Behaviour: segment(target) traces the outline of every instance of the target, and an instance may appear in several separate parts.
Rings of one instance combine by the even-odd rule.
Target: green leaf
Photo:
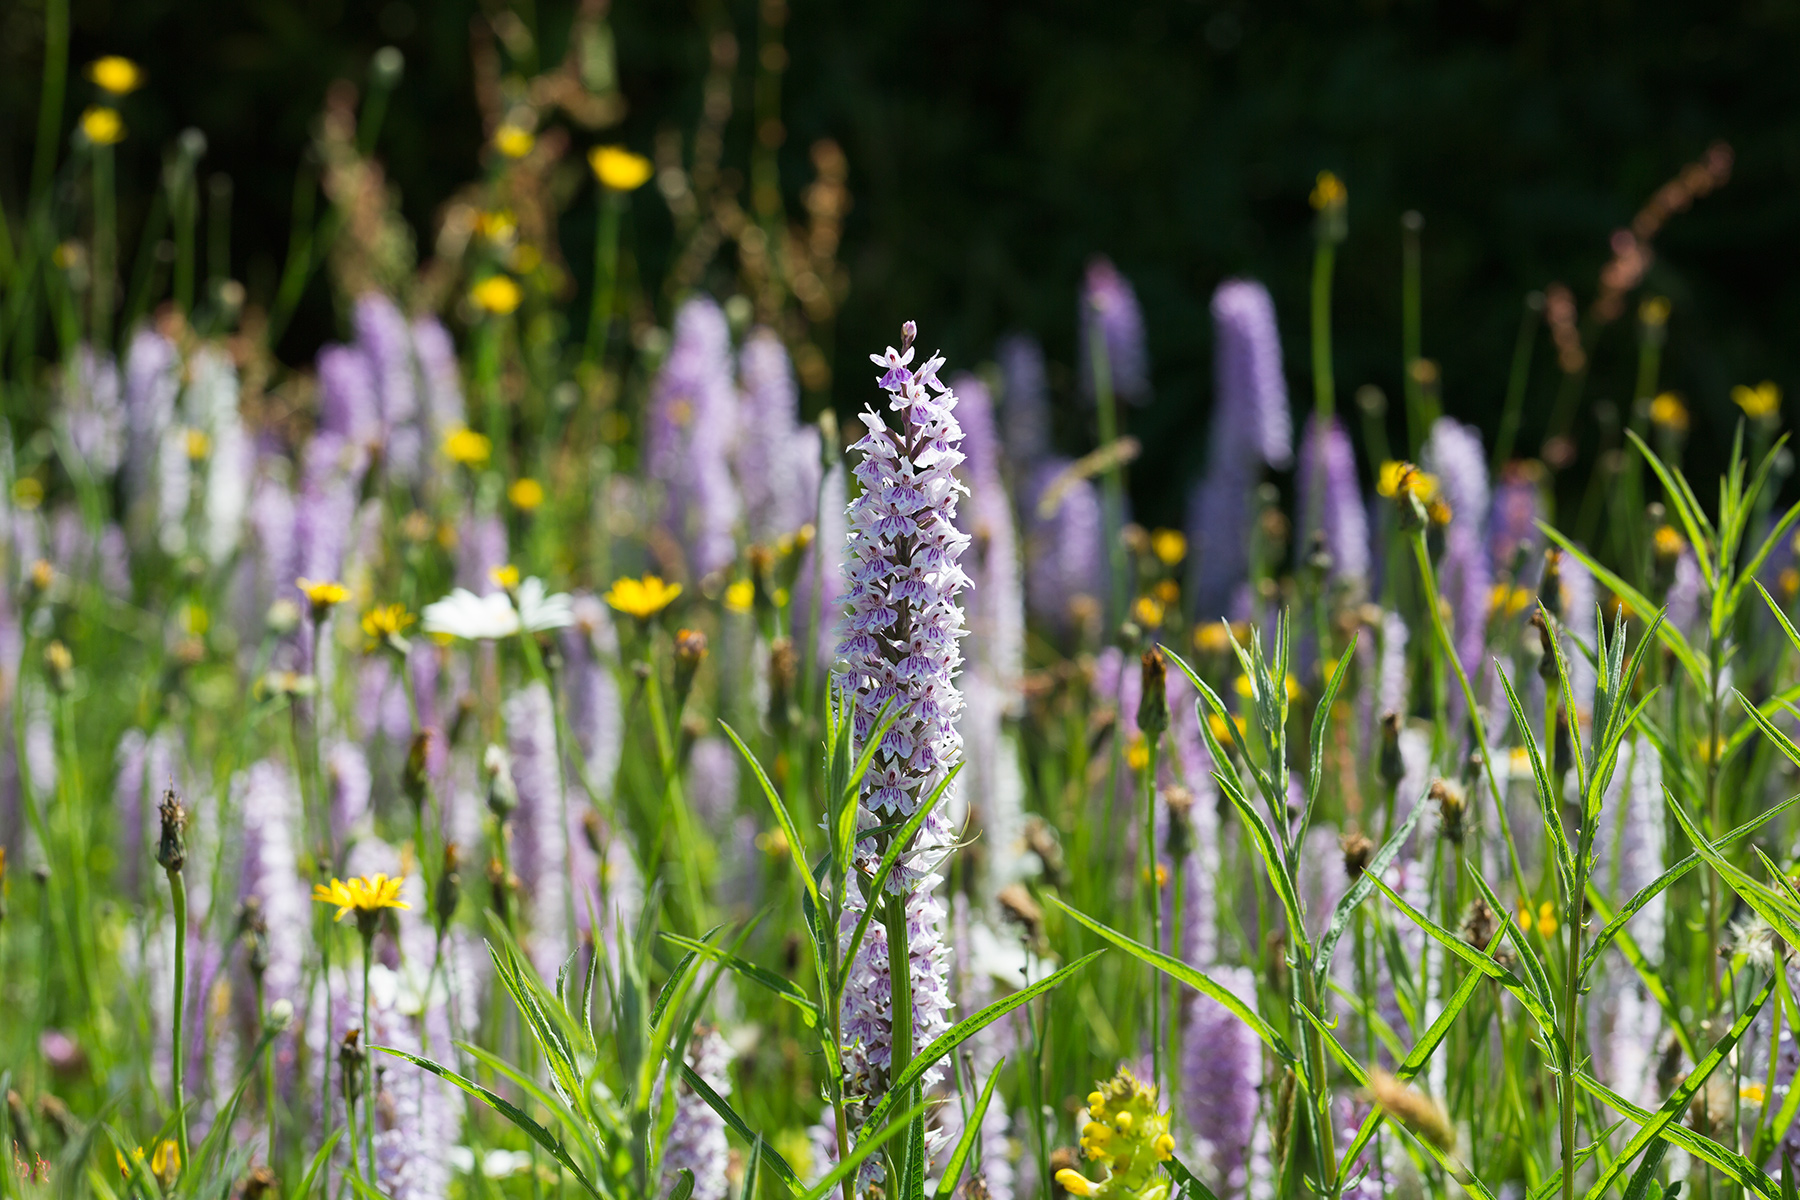
[[[845,1177],[858,1170],[863,1162],[895,1136],[908,1131],[915,1120],[924,1113],[928,1105],[922,1101],[890,1122],[876,1134],[862,1137],[849,1154],[807,1192],[803,1200],[824,1200],[834,1192]]]
[[[694,1176],[692,1171],[686,1168],[681,1168],[678,1173],[677,1181],[669,1196],[668,1200],[689,1200],[694,1190]]]
[[[963,1133],[946,1165],[934,1194],[936,1200],[949,1200],[961,1181],[995,1088],[1005,1064],[1004,1056],[992,1069],[975,1105],[965,1117]]]
[[[1328,973],[1335,949],[1356,909],[1373,889],[1372,876],[1382,875],[1403,847],[1427,810],[1427,797],[1421,797],[1403,823],[1365,867],[1364,871],[1340,899],[1327,929],[1315,953],[1315,974],[1322,983]]]
[[[1785,895],[1763,885],[1724,858],[1695,825],[1666,787],[1665,797],[1671,810],[1698,852],[1758,915],[1763,917],[1790,946],[1800,942],[1800,909]]]
[[[561,1142],[515,1105],[488,1089],[433,1061],[388,1046],[371,1046],[371,1050],[378,1050],[409,1062],[451,1083],[470,1095],[481,1100],[515,1125],[574,1175],[585,1191],[598,1200],[606,1200],[572,1158]]]
[[[1659,1138],[1645,1154],[1642,1161],[1631,1177],[1624,1194],[1624,1200],[1648,1200],[1649,1193],[1670,1143]]]
[[[1647,961],[1629,931],[1608,921],[1606,927],[1612,931],[1611,937],[1622,955],[1637,973],[1646,989],[1662,1010],[1684,1052],[1690,1060],[1697,1058],[1698,1054],[1681,1015],[1680,1007],[1673,1002],[1655,966]],[[1606,921],[1610,911],[1603,897],[1590,877],[1586,893],[1590,909],[1601,920]],[[1585,982],[1585,964],[1580,976]],[[1584,964],[1593,960],[1583,959]]]
[[[1177,1157],[1172,1155],[1165,1165],[1184,1193],[1192,1200],[1218,1200],[1217,1196]]]
[[[1728,1055],[1754,1020],[1773,991],[1775,981],[1772,976],[1725,1033],[1695,1066],[1654,1115],[1647,1118],[1617,1157],[1601,1174],[1587,1195],[1587,1200],[1600,1200],[1629,1166],[1630,1162],[1654,1139],[1660,1136],[1677,1137],[1677,1119],[1685,1113],[1693,1096]],[[1757,1190],[1756,1177],[1767,1178],[1751,1166],[1749,1177],[1740,1177],[1738,1181]],[[1627,1116],[1635,1116],[1629,1107],[1612,1106]],[[1716,1165],[1729,1171],[1729,1159]],[[1774,1199],[1771,1189],[1761,1193]]]
[[[1742,1155],[1688,1128],[1677,1119],[1667,1124],[1658,1135],[1659,1141],[1673,1144],[1729,1175],[1767,1200],[1774,1200],[1774,1184],[1762,1171]],[[1653,1120],[1656,1115],[1631,1103],[1585,1072],[1576,1072],[1576,1084],[1611,1108],[1641,1126]]]
[[[1565,891],[1571,886],[1575,871],[1575,853],[1568,840],[1560,815],[1561,799],[1551,784],[1535,734],[1510,679],[1496,660],[1495,665],[1524,747],[1527,751],[1535,785],[1534,790],[1540,814],[1550,835],[1555,850],[1558,873]]]
[[[915,1054],[904,1070],[890,1082],[888,1091],[864,1119],[864,1127],[882,1122],[894,1105],[896,1096],[906,1096],[933,1065],[971,1037],[1010,1012],[1053,990],[1106,952],[1102,950],[1093,952],[1065,966],[1038,982],[995,1001],[956,1024]]]
[[[1241,1020],[1285,1062],[1303,1074],[1303,1068],[1296,1056],[1276,1030],[1260,1017],[1256,1011],[1230,991],[1187,963],[1147,947],[1072,907],[1056,896],[1046,894],[1045,899],[1090,931],[1149,965],[1220,1003]]]
[[[872,877],[864,885],[864,896],[881,897],[890,872],[962,769],[963,763],[958,762],[892,838]],[[877,903],[865,903],[850,941],[839,961],[847,964],[854,961],[864,939]]]
[[[799,1010],[807,1027],[816,1028],[820,1018],[819,1007],[793,983],[771,971],[702,941],[666,931],[659,936],[693,954],[704,955],[744,978],[763,987]]]
[[[1540,520],[1538,526],[1567,553],[1572,555],[1598,579],[1639,612],[1654,612],[1659,608],[1620,576],[1588,555],[1562,534]],[[1708,671],[1704,662],[1688,640],[1675,625],[1664,621],[1657,629],[1657,636],[1675,655],[1696,685],[1704,691],[1708,686]]]
[[[1309,766],[1306,811],[1293,843],[1296,847],[1303,841],[1319,797],[1324,763],[1324,739],[1329,723],[1329,715],[1353,659],[1360,634],[1353,634],[1348,645],[1339,657],[1336,667],[1315,710],[1309,737]],[[1290,870],[1295,865],[1290,860]]]
[[[530,1028],[549,1065],[552,1085],[570,1109],[578,1111],[584,1092],[582,1076],[573,1048],[559,1026],[550,1019],[542,1004],[536,985],[526,978],[510,945],[497,946],[490,941],[487,946],[498,975]]]
[[[722,1098],[688,1063],[678,1063],[679,1073],[683,1081],[746,1142],[752,1144],[760,1153],[752,1158],[758,1157],[777,1175],[793,1194],[800,1195],[804,1189],[792,1168],[782,1156],[753,1131],[726,1099]]]
[[[792,861],[800,868],[799,873],[809,898],[816,907],[823,907],[817,886],[810,872],[806,868],[805,844],[787,807],[754,754],[729,724],[722,720],[719,724],[751,768],[792,851]]]

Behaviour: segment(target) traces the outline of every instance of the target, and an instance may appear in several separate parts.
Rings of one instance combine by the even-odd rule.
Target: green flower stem
[[[1316,247],[1310,293],[1311,339],[1311,363],[1314,382],[1315,410],[1321,431],[1333,415],[1335,406],[1335,384],[1332,360],[1332,340],[1330,324],[1330,302],[1335,260],[1335,241],[1329,236],[1320,236]]]
[[[97,347],[109,347],[111,343],[111,320],[114,301],[114,283],[116,252],[116,234],[114,164],[113,148],[109,145],[92,146],[93,193],[93,267],[91,285],[91,343]]]
[[[187,898],[184,877],[179,869],[166,870],[171,893],[173,918],[175,926],[172,1032],[171,1098],[175,1114],[178,1142],[183,1170],[191,1163],[184,1092],[184,1066],[185,1050],[183,1033],[185,990],[187,919]]]
[[[1507,386],[1491,462],[1491,474],[1497,477],[1502,467],[1511,459],[1515,445],[1529,379],[1537,332],[1542,322],[1543,298],[1542,293],[1532,292],[1525,299],[1510,365]]]
[[[1156,783],[1161,735],[1159,730],[1145,738],[1148,757],[1144,773],[1143,852],[1147,876],[1145,886],[1148,903],[1152,948],[1160,952],[1163,948],[1161,903],[1158,885],[1155,846]],[[1151,1009],[1152,1085],[1161,1088],[1164,1078],[1164,1061],[1162,1037],[1162,974],[1156,971],[1151,977]]]
[[[368,1166],[367,1180],[373,1186],[376,1179],[375,1149],[373,1144],[375,1103],[374,1072],[370,1049],[372,1042],[369,1014],[369,982],[372,957],[372,945],[378,913],[365,914],[358,912],[362,946],[361,1046],[363,1057],[363,1071],[364,1111],[363,1130]]]
[[[660,674],[652,658],[646,681],[646,691],[656,747],[663,777],[662,808],[674,825],[686,902],[696,932],[705,929],[705,908],[696,861],[694,834],[681,783],[674,736],[662,694]],[[660,823],[656,840],[660,853],[663,828]],[[654,864],[660,855],[653,854],[650,861]],[[806,869],[804,862],[799,861],[799,869]],[[799,854],[801,848],[795,847],[792,852]]]
[[[1410,535],[1424,593],[1424,604],[1438,644],[1445,659],[1450,663],[1463,693],[1471,727],[1482,762],[1517,889],[1522,897],[1530,894],[1503,800],[1504,795],[1499,785],[1475,694],[1443,620],[1439,594],[1422,526]]]
[[[625,195],[600,185],[597,196],[597,224],[595,250],[594,290],[582,362],[589,364],[603,364],[616,292],[621,214],[626,202]]]

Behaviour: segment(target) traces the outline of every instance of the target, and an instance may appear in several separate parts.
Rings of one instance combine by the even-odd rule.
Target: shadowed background
[[[867,393],[857,361],[911,315],[959,367],[987,357],[1000,334],[1025,329],[1044,340],[1070,450],[1092,444],[1071,395],[1077,284],[1088,256],[1107,253],[1137,288],[1148,325],[1155,402],[1129,419],[1147,447],[1133,473],[1134,505],[1144,520],[1173,524],[1204,452],[1212,364],[1207,299],[1219,279],[1242,272],[1266,281],[1278,305],[1296,410],[1311,404],[1305,308],[1313,242],[1306,193],[1320,168],[1334,169],[1349,186],[1350,237],[1339,253],[1334,316],[1339,406],[1364,382],[1383,387],[1400,431],[1400,213],[1424,214],[1423,353],[1441,363],[1446,410],[1494,434],[1523,294],[1561,280],[1587,305],[1612,234],[1669,177],[1720,138],[1737,152],[1730,185],[1668,222],[1641,293],[1673,300],[1663,378],[1695,411],[1689,462],[1706,476],[1730,443],[1733,383],[1799,385],[1800,117],[1788,82],[1800,43],[1800,4],[1775,0],[1641,4],[1555,0],[1520,3],[1057,2],[1002,4],[947,0],[878,5],[793,0],[788,12],[782,184],[794,196],[809,176],[807,146],[834,137],[848,154],[853,201],[843,253],[852,288],[836,325],[834,401],[847,411]],[[267,299],[286,249],[295,173],[329,83],[362,78],[377,47],[395,44],[407,60],[378,148],[424,246],[443,200],[475,173],[482,135],[473,97],[469,30],[484,6],[459,0],[75,1],[71,65],[116,52],[143,64],[149,84],[130,99],[119,171],[124,245],[132,244],[164,145],[189,124],[209,138],[201,171],[233,178],[232,259],[253,300]],[[617,0],[611,15],[627,112],[620,140],[647,152],[660,128],[693,129],[711,34],[729,27],[742,46],[726,163],[747,157],[756,4]],[[42,3],[22,0],[0,15],[0,198],[16,213],[31,159],[41,59]],[[1594,405],[1629,402],[1636,342],[1629,313],[1597,345],[1580,431],[1585,454],[1595,451]],[[302,366],[343,324],[322,276],[278,346],[283,361]],[[1536,450],[1558,381],[1554,353],[1540,335],[1520,449]],[[562,55],[571,5],[552,0],[515,6],[548,62]],[[661,269],[660,204],[647,192],[630,238],[649,272]],[[561,238],[585,296],[592,206],[574,207]],[[69,123],[88,93],[78,73],[70,80]]]

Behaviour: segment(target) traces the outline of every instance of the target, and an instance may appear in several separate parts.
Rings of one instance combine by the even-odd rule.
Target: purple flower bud
[[[1315,528],[1322,532],[1324,547],[1331,558],[1331,579],[1366,584],[1369,575],[1370,549],[1367,516],[1350,439],[1341,422],[1334,417],[1322,438],[1314,418],[1308,419],[1303,436],[1297,479],[1301,528],[1300,553],[1309,554]]]
[[[1106,257],[1096,257],[1089,262],[1081,296],[1078,356],[1081,392],[1091,403],[1096,395],[1096,343],[1104,355],[1104,367],[1112,393],[1119,399],[1139,405],[1149,400],[1148,363],[1142,314],[1133,288]]]
[[[1542,514],[1541,489],[1536,473],[1521,463],[1509,463],[1504,469],[1499,483],[1494,491],[1493,510],[1488,539],[1490,562],[1496,576],[1507,575],[1522,579],[1528,576],[1541,551],[1542,537],[1535,523]],[[1524,558],[1523,571],[1516,570],[1522,554]]]
[[[1026,594],[1030,612],[1040,620],[1062,630],[1073,626],[1078,598],[1100,601],[1107,593],[1102,509],[1099,492],[1090,480],[1080,479],[1060,488],[1060,498],[1051,501],[1051,511],[1045,516],[1046,494],[1070,465],[1067,460],[1051,458],[1040,462],[1027,489]]]
[[[77,454],[93,474],[104,479],[117,470],[124,457],[127,414],[122,401],[119,369],[110,356],[97,354],[89,344],[78,346],[71,363],[65,368],[61,391],[62,404],[57,416]]]
[[[740,373],[743,389],[741,436],[733,461],[743,497],[749,538],[766,544],[815,520],[821,460],[817,429],[800,426],[798,389],[787,351],[774,331],[759,327],[750,333],[740,354]]]
[[[1048,387],[1042,349],[1034,339],[1024,335],[1012,335],[1000,344],[998,355],[1003,385],[1000,421],[1007,463],[1015,477],[1024,478],[1040,459],[1050,453],[1052,440]]]
[[[367,446],[380,441],[381,420],[375,373],[367,355],[358,347],[332,344],[320,349],[317,361],[320,402],[319,431],[338,435],[358,445]]]
[[[514,850],[513,865],[530,903],[534,933],[527,945],[533,962],[542,977],[552,979],[569,951],[569,844],[562,773],[558,762],[554,715],[549,694],[541,683],[534,683],[513,694],[503,705],[512,775],[518,794],[518,808],[513,812]]]
[[[663,488],[662,524],[686,551],[688,569],[700,577],[725,568],[736,557],[735,528],[742,507],[731,476],[730,455],[738,432],[736,390],[732,377],[730,333],[723,311],[708,297],[698,297],[685,302],[677,314],[670,352],[652,386],[646,433],[645,456],[648,476]]]

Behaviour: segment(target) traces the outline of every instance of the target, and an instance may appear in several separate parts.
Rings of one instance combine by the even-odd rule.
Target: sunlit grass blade
[[[1537,526],[1565,552],[1573,556],[1601,582],[1638,612],[1655,612],[1658,607],[1622,577],[1577,547],[1573,542],[1551,526],[1540,521]],[[1708,686],[1708,667],[1683,633],[1673,623],[1665,622],[1657,628],[1657,637],[1674,654],[1696,686],[1704,691]]]
[[[1575,872],[1574,850],[1570,845],[1560,816],[1561,798],[1552,786],[1530,721],[1508,676],[1496,659],[1495,666],[1532,771],[1537,805],[1556,856],[1556,865],[1565,890],[1572,885]]]
[[[1294,838],[1295,847],[1303,843],[1319,798],[1324,764],[1324,740],[1331,712],[1354,657],[1360,634],[1353,634],[1349,643],[1339,656],[1336,666],[1316,707],[1309,736],[1309,759],[1306,809]],[[1290,859],[1290,870],[1295,869],[1295,860]]]
[[[816,908],[822,905],[817,885],[807,866],[806,845],[786,805],[755,755],[729,724],[721,720],[719,725],[749,765],[774,814],[775,818],[791,849],[792,858],[804,887]]]
[[[1776,980],[1771,976],[1705,1056],[1699,1060],[1654,1115],[1642,1113],[1605,1096],[1601,1097],[1618,1111],[1635,1119],[1642,1115],[1643,1123],[1618,1156],[1602,1171],[1587,1195],[1587,1200],[1601,1200],[1650,1142],[1660,1136],[1680,1138],[1678,1120],[1687,1110],[1693,1096],[1727,1057],[1753,1022],[1772,993]],[[1760,1171],[1750,1166],[1748,1177],[1738,1180],[1774,1200],[1775,1191]],[[1729,1171],[1728,1163],[1738,1156],[1725,1152],[1717,1166]],[[1702,1149],[1684,1146],[1705,1159],[1709,1155]],[[1761,1176],[1769,1190],[1765,1192],[1754,1181]],[[1593,1091],[1578,1072],[1576,1081]]]
[[[489,940],[487,946],[497,974],[531,1031],[549,1066],[551,1082],[570,1109],[577,1109],[584,1093],[582,1076],[573,1048],[563,1031],[545,1010],[536,984],[525,977],[510,945],[498,945]]]
[[[773,1171],[793,1195],[801,1195],[806,1191],[792,1168],[780,1154],[753,1131],[727,1100],[723,1099],[688,1063],[679,1063],[678,1071],[682,1079],[740,1138],[756,1147],[763,1164]]]
[[[1328,973],[1335,949],[1357,908],[1374,888],[1373,878],[1384,873],[1405,845],[1429,807],[1428,798],[1421,797],[1407,817],[1365,867],[1362,873],[1339,900],[1325,933],[1321,938],[1315,954],[1314,972],[1322,981]]]
[[[1054,895],[1045,895],[1047,901],[1086,929],[1156,969],[1220,1003],[1247,1025],[1285,1063],[1304,1073],[1297,1057],[1278,1032],[1250,1006],[1196,968],[1170,956],[1149,948],[1072,907]]]
[[[923,1114],[928,1106],[927,1102],[922,1102],[892,1120],[878,1132],[863,1137],[844,1159],[838,1163],[805,1194],[803,1200],[824,1200],[836,1190],[844,1178],[859,1170],[864,1161],[883,1147],[894,1137],[907,1133],[915,1120]]]
[[[586,1192],[600,1200],[605,1200],[605,1196],[579,1167],[561,1142],[514,1104],[479,1084],[440,1064],[395,1048],[377,1045],[370,1048],[407,1061],[443,1079],[486,1104],[504,1117],[528,1136],[571,1173]]]
[[[965,1116],[964,1130],[946,1164],[934,1193],[935,1200],[949,1200],[960,1183],[971,1155],[1006,1059],[1002,1057],[991,1070],[975,1104]]]
[[[659,936],[693,954],[699,954],[714,960],[741,977],[767,990],[798,1010],[808,1028],[816,1027],[820,1019],[819,1007],[790,981],[766,969],[710,944],[678,934],[665,931]]]

